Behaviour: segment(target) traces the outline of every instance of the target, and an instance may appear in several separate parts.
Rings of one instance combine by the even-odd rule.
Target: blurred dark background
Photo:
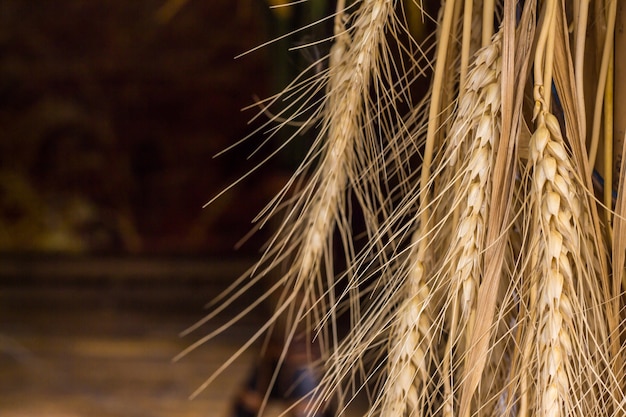
[[[179,254],[233,254],[233,246],[251,227],[250,221],[277,188],[271,177],[272,166],[234,189],[205,210],[203,204],[253,165],[244,160],[255,141],[213,160],[213,155],[254,130],[246,122],[255,113],[239,111],[253,102],[253,96],[265,97],[270,91],[268,49],[264,49],[235,60],[235,56],[268,39],[275,24],[264,0],[135,0],[131,1],[41,0],[0,0],[0,252]],[[237,252],[246,256],[257,251],[260,239]]]
[[[283,11],[270,11],[265,0],[0,0],[0,413],[3,417],[228,416],[231,401],[245,380],[256,352],[254,348],[195,400],[187,401],[188,396],[244,343],[262,323],[264,315],[256,311],[226,333],[173,365],[171,359],[199,338],[224,324],[257,295],[249,294],[192,335],[181,339],[178,334],[204,315],[203,306],[235,280],[252,263],[269,232],[258,233],[237,252],[232,248],[252,227],[251,220],[285,181],[285,168],[295,162],[289,155],[281,156],[203,210],[202,205],[251,168],[264,155],[246,159],[264,138],[253,136],[249,142],[213,160],[214,155],[256,129],[262,121],[246,123],[256,112],[240,110],[275,91],[298,66],[299,53],[267,47],[238,59],[233,58],[289,28]],[[279,45],[283,49],[297,42],[292,37]]]

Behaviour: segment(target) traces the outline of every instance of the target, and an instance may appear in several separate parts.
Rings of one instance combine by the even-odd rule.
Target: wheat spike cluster
[[[307,151],[290,180],[255,220],[259,226],[275,229],[257,264],[219,297],[211,314],[189,330],[195,330],[270,275],[272,284],[232,321],[198,340],[184,354],[215,337],[267,299],[277,300],[275,314],[197,392],[209,385],[239,354],[268,333],[282,328],[286,345],[302,332],[321,347],[320,384],[310,396],[309,413],[328,408],[343,416],[355,398],[367,403],[366,416],[551,417],[626,416],[626,166],[623,162],[626,128],[626,50],[623,46],[626,6],[612,0],[339,0],[332,3],[333,13],[310,26],[327,25],[333,32],[308,44],[298,44],[295,52],[324,45],[328,53],[313,62],[281,92],[257,103],[261,127],[247,141],[262,135],[266,143],[306,143]],[[297,8],[307,1],[275,1],[277,8]]]

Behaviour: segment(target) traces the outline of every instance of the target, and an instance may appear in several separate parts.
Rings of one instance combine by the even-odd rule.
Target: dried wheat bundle
[[[283,212],[282,220],[258,264],[221,297],[213,316],[266,275],[280,271],[274,285],[257,300],[277,297],[277,311],[242,350],[284,319],[287,343],[302,329],[323,345],[322,379],[308,408],[312,414],[336,399],[336,415],[344,415],[353,397],[365,391],[369,416],[399,417],[410,416],[626,416],[625,342],[626,236],[625,165],[622,159],[624,128],[613,114],[624,110],[619,83],[613,81],[624,59],[614,42],[615,28],[625,23],[615,0],[574,1],[554,0],[446,0],[439,2],[404,0],[338,0],[332,17],[334,25],[329,55],[317,61],[282,92],[260,104],[270,136],[305,117],[288,141],[297,141],[301,132],[312,128],[316,139],[294,176],[258,218],[261,224]],[[358,210],[365,222],[364,243],[354,236],[352,213]],[[338,240],[347,269],[336,272],[334,241]],[[350,314],[347,336],[339,337],[338,316]],[[432,36],[418,35],[429,19],[437,23]],[[229,323],[191,346],[197,347],[228,327]],[[285,103],[275,115],[266,110],[277,102]],[[311,71],[326,63],[324,71]]]
[[[396,110],[396,103],[410,101],[408,90],[414,79],[407,80],[392,56],[399,50],[410,60],[406,67],[416,68],[423,64],[426,55],[410,50],[416,46],[412,39],[400,48],[389,46],[388,41],[398,38],[404,22],[396,15],[395,2],[390,0],[373,0],[346,5],[344,1],[337,2],[332,43],[329,54],[311,66],[327,61],[327,69],[311,74],[306,71],[280,94],[263,103],[264,111],[271,103],[296,97],[260,129],[265,129],[271,122],[286,126],[306,114],[308,118],[288,141],[293,141],[307,127],[315,125],[316,137],[311,149],[292,179],[258,218],[263,222],[280,210],[284,215],[284,219],[258,265],[236,284],[246,281],[242,289],[232,286],[228,293],[221,296],[221,305],[210,315],[188,330],[193,330],[233,302],[241,292],[253,287],[259,279],[288,262],[288,267],[271,288],[241,314],[246,314],[267,298],[277,297],[279,307],[275,314],[253,339],[258,338],[284,315],[287,326],[286,345],[293,338],[303,322],[312,331],[323,321],[329,322],[331,328],[319,330],[318,336],[328,348],[336,342],[333,316],[338,304],[334,292],[333,238],[336,230],[340,232],[348,261],[354,260],[348,192],[359,204],[369,229],[378,230],[378,219],[384,219],[389,205],[379,183],[383,170],[392,169],[383,155],[395,152],[392,144],[381,144],[380,135],[393,134],[389,127],[401,124],[404,116]],[[180,356],[211,339],[239,319],[241,315],[225,326],[199,340]],[[322,91],[323,98],[315,98]],[[279,129],[272,129],[272,136]]]

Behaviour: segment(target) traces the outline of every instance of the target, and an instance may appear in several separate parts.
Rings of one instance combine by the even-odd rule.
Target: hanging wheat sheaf
[[[298,141],[303,131],[315,131],[315,141],[291,180],[258,218],[263,226],[271,216],[282,220],[258,264],[222,300],[222,308],[266,274],[280,272],[275,284],[260,299],[278,297],[277,312],[244,348],[273,327],[280,317],[288,317],[286,342],[304,325],[323,348],[321,384],[312,395],[311,413],[333,401],[340,416],[356,393],[365,392],[370,405],[366,416],[586,416],[626,416],[625,342],[626,170],[622,161],[626,103],[620,78],[625,76],[626,53],[614,47],[625,22],[616,0],[443,1],[433,7],[414,0],[338,0],[335,12],[325,20],[335,22],[332,38],[318,40],[330,45],[330,50],[278,95],[260,103],[262,115],[272,115],[263,128],[271,136],[288,126],[299,126],[288,141]],[[359,212],[365,224],[363,233],[353,231],[353,212]],[[349,316],[347,334],[341,338],[337,323],[342,313]],[[436,29],[430,36],[418,29],[430,21]],[[277,102],[283,103],[279,112],[268,111]],[[336,271],[337,256],[347,268]]]

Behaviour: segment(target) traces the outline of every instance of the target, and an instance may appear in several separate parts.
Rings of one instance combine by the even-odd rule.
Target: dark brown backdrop
[[[268,171],[255,176],[204,211],[200,206],[250,166],[244,161],[251,144],[215,160],[211,156],[252,130],[246,123],[252,112],[241,113],[240,108],[251,103],[253,95],[268,95],[267,51],[260,51],[235,61],[232,57],[267,39],[268,30],[261,0],[189,0],[172,18],[164,19],[162,6],[169,0],[98,1],[76,0],[0,0],[0,250],[4,252],[39,251],[172,253],[211,253],[232,254],[232,245],[250,229],[250,220],[276,188]],[[241,253],[256,251],[263,236],[243,248]]]

